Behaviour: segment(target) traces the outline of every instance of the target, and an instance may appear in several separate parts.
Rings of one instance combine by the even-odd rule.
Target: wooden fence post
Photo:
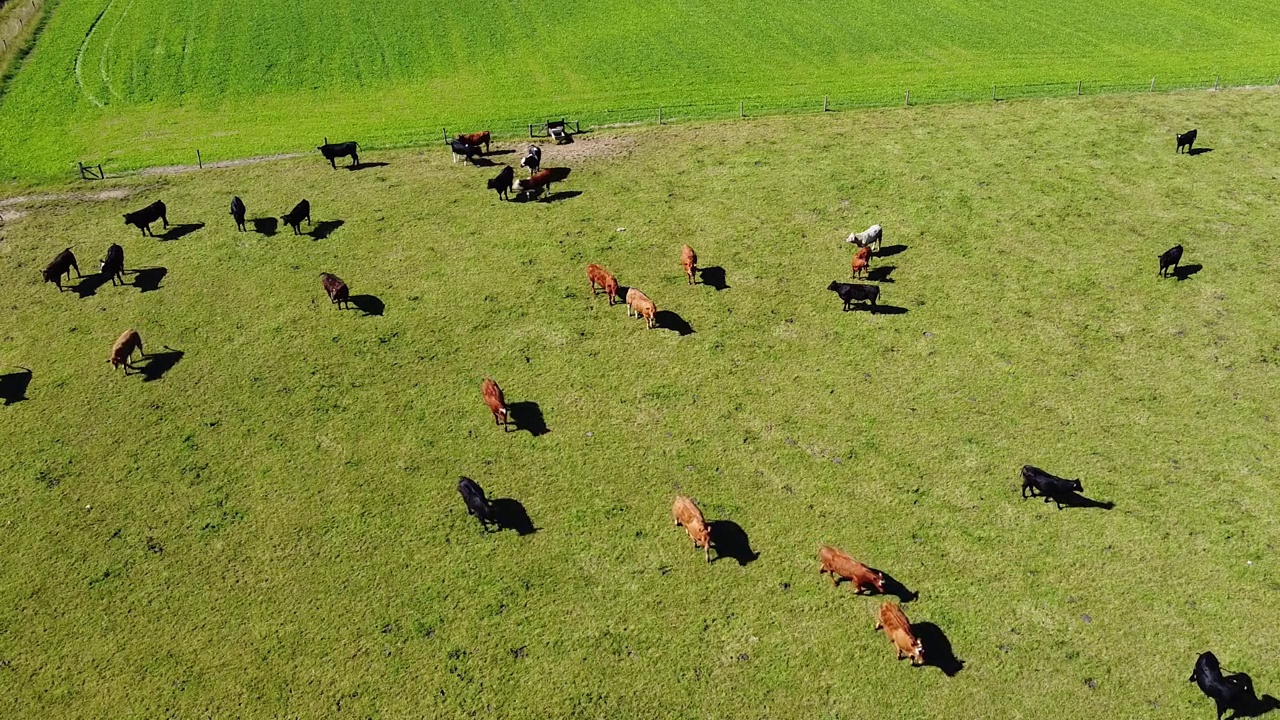
[[[744,118],[745,117],[744,110],[744,101],[740,100],[739,107],[740,118]]]
[[[1215,85],[1214,87],[1215,91],[1219,90],[1220,88],[1220,76],[1215,76]]]
[[[82,180],[86,179],[85,178],[85,169],[82,162],[78,162],[79,173]]]
[[[658,109],[658,124],[661,125],[663,124],[662,115],[662,109],[660,106]]]
[[[101,164],[97,164],[98,175],[99,179],[105,179],[105,175],[103,172]]]
[[[824,101],[823,112],[827,112],[829,111],[829,107],[828,96],[824,96]]]
[[[447,128],[443,127],[442,128],[442,136],[443,140],[446,144],[448,143],[448,139]]]
[[[1149,92],[1154,92],[1156,82],[1156,78],[1154,76],[1151,81]]]
[[[202,159],[200,151],[197,148],[197,154],[198,166],[201,170],[202,168]]]
[[[993,92],[992,97],[993,101],[997,101],[997,92],[996,85],[993,85]]]
[[[904,107],[909,107],[910,99],[910,92],[908,89],[905,94]]]
[[[1077,96],[1079,97],[1081,94],[1082,81],[1078,81],[1077,86]]]
[[[534,137],[533,132],[533,125],[529,123],[528,127],[529,135],[530,139]]]

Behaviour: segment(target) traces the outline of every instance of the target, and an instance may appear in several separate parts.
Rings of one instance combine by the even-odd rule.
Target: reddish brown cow
[[[508,429],[509,415],[508,410],[502,390],[495,381],[487,377],[480,385],[484,401],[492,413],[496,424],[502,424],[505,433]]]
[[[706,561],[710,562],[711,531],[709,526],[700,510],[691,498],[680,494],[675,500],[672,507],[672,514],[676,527],[683,526],[696,547],[704,548]]]
[[[879,592],[884,594],[884,577],[882,573],[873,571],[840,549],[826,545],[822,545],[819,552],[820,560],[820,574],[830,573],[834,585],[838,585],[841,580],[849,580],[853,582],[855,587],[855,592],[860,593],[868,589],[873,588]]]
[[[337,303],[340,309],[344,307],[344,304],[349,305],[349,289],[345,282],[336,276],[328,273],[321,273],[320,276],[323,287],[332,303]]]
[[[489,130],[481,132],[468,134],[460,134],[456,136],[456,140],[473,147],[478,147],[482,144],[485,149],[485,153],[489,153],[490,134]]]
[[[129,329],[122,334],[113,345],[108,360],[114,369],[123,366],[127,375],[132,366],[130,361],[135,350],[139,352],[144,359],[146,356],[139,333],[133,329]]]
[[[682,246],[681,253],[681,263],[684,269],[688,279],[688,284],[692,285],[695,284],[695,274],[697,271],[697,257],[696,252],[687,244]]]
[[[655,325],[656,312],[657,312],[656,306],[643,292],[635,288],[629,288],[626,297],[626,302],[628,306],[628,316],[632,317],[632,311],[634,311],[634,317],[644,317],[646,321],[646,325],[647,329],[652,329]]]
[[[887,601],[882,604],[879,613],[879,619],[875,629],[879,630],[883,629],[886,635],[894,644],[897,650],[897,658],[909,657],[914,665],[922,665],[924,661],[924,652],[922,642],[912,634],[909,621],[898,605]]]
[[[869,266],[869,260],[871,252],[870,246],[859,248],[856,252],[852,262],[852,272],[854,279],[867,270]]]
[[[613,275],[603,268],[595,264],[588,264],[586,270],[593,296],[597,294],[597,285],[605,291],[608,297],[609,306],[615,305],[615,300],[618,290],[618,284],[616,279]]]

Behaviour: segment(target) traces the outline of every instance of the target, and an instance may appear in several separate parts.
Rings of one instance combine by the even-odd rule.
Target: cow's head
[[[907,654],[913,665],[922,665],[925,663],[923,644],[919,638],[915,638],[910,650]]]
[[[883,593],[885,592],[884,582],[884,574],[878,571],[873,574],[872,584],[878,592]]]
[[[1077,492],[1083,492],[1083,488],[1080,479],[1075,479],[1070,481],[1069,480],[1071,489]]]
[[[131,219],[130,214],[123,214],[124,222],[127,225],[131,223]]]

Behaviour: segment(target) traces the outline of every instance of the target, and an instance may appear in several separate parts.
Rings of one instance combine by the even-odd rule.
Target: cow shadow
[[[384,302],[376,296],[365,294],[350,297],[348,301],[367,316],[381,316],[384,314],[385,306]]]
[[[709,286],[718,291],[726,290],[730,287],[727,282],[725,269],[719,266],[704,267],[699,271],[702,284]]]
[[[344,220],[330,220],[326,221],[319,221],[307,234],[315,241],[326,239],[339,228],[344,225]]]
[[[930,622],[911,624],[911,631],[922,643],[924,650],[925,665],[936,667],[949,677],[953,677],[963,669],[964,662],[956,656],[949,640],[938,626]]]
[[[27,399],[26,393],[33,375],[32,369],[21,368],[22,372],[0,375],[0,400],[4,400],[2,405],[7,406]]]
[[[896,255],[906,250],[908,246],[904,245],[893,245],[889,246],[882,246],[874,255],[881,258]]]
[[[1261,699],[1257,697],[1256,692],[1251,687],[1244,691],[1243,696],[1237,699],[1232,709],[1234,713],[1226,719],[1233,720],[1237,718],[1254,718],[1263,716],[1280,707],[1280,700],[1268,694],[1264,694]]]
[[[560,191],[548,194],[541,201],[545,203],[550,203],[559,202],[575,198],[583,194],[583,191],[579,190],[570,190],[568,191]]]
[[[1213,148],[1201,147],[1203,148],[1194,148],[1189,150],[1187,154],[1191,156],[1195,156],[1211,152],[1213,151]]]
[[[515,530],[519,536],[531,535],[537,531],[523,505],[517,500],[510,498],[499,498],[491,501],[491,507],[494,519],[501,528]]]
[[[886,265],[872,269],[867,272],[867,280],[875,282],[886,283],[892,283],[895,281],[889,277],[897,267],[893,265]]]
[[[167,352],[156,353],[145,356],[146,364],[134,367],[135,372],[143,376],[144,382],[159,380],[181,360],[186,353],[166,347]]]
[[[868,312],[875,315],[899,315],[908,313],[908,308],[882,304],[874,305],[870,305],[863,303],[856,303],[851,306],[851,312]]]
[[[268,237],[276,235],[279,225],[278,219],[274,217],[262,217],[249,220],[253,227],[254,232]]]
[[[142,293],[158,290],[161,282],[167,273],[167,268],[161,267],[152,267],[139,269],[132,271],[134,278],[133,285],[139,289]]]
[[[508,405],[508,418],[520,430],[526,430],[536,437],[547,434],[549,431],[539,405],[535,402],[529,401],[522,401]]]
[[[167,231],[160,235],[155,236],[157,240],[164,241],[172,241],[180,239],[197,231],[205,227],[204,223],[187,223],[183,224],[173,224]]]
[[[742,527],[732,520],[718,520],[710,522],[712,543],[716,553],[715,561],[727,557],[736,560],[740,566],[745,566],[759,558],[759,554],[751,549],[748,535]]]
[[[1180,265],[1174,269],[1173,274],[1179,282],[1185,280],[1196,274],[1202,270],[1203,266],[1199,264]]]
[[[495,167],[499,164],[483,156],[474,156],[465,162],[475,167]]]
[[[1093,508],[1105,510],[1110,510],[1114,508],[1115,503],[1110,501],[1104,502],[1098,501],[1087,497],[1077,492],[1071,492],[1047,498],[1048,501],[1055,502],[1059,507],[1084,508]]]
[[[883,575],[883,582],[885,589],[883,595],[889,595],[896,596],[901,603],[907,603],[918,599],[919,594],[910,590],[901,582],[888,573],[881,570],[875,570]]]
[[[513,149],[501,149],[497,150],[493,150],[485,153],[485,156],[494,156],[515,154],[520,151]]]
[[[74,292],[82,299],[90,297],[96,294],[97,290],[110,281],[111,276],[103,271],[95,274],[82,276],[79,284],[71,289]]]
[[[357,171],[371,168],[384,167],[389,165],[391,163],[385,162],[367,162],[356,165],[350,165],[345,168],[349,171]]]
[[[695,332],[689,323],[676,313],[669,310],[660,310],[655,313],[655,325],[658,327],[675,331],[681,336],[687,336]]]

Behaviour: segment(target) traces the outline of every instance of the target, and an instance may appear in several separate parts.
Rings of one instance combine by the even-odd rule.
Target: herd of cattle
[[[1190,680],[1217,704],[1219,720],[1226,710],[1242,711],[1260,706],[1250,677],[1243,673],[1224,675],[1216,657],[1208,651],[1198,658]],[[509,191],[524,199],[534,199],[570,174],[567,168],[541,168],[542,149],[532,144],[519,164],[529,172],[529,178],[516,179],[513,167],[505,166],[487,185],[505,200]],[[839,548],[823,544],[818,553],[820,574],[830,574],[835,587],[847,579],[857,593],[886,594],[885,574],[866,566]],[[623,297],[616,276],[595,263],[586,265],[586,274],[593,297],[604,291],[609,305],[624,301],[629,315],[644,318],[648,329],[656,326],[657,306],[640,289],[628,287]],[[882,630],[896,649],[898,659],[909,658],[914,665],[925,665],[929,652],[898,604],[886,601],[880,606],[875,630]],[[1079,479],[1067,480],[1028,465],[1021,469],[1023,499],[1042,497],[1046,503],[1056,501],[1059,510],[1084,488]],[[679,494],[671,505],[675,527],[683,527],[695,549],[702,549],[707,562],[711,562],[712,526],[692,498]],[[864,231],[850,234],[846,240],[857,247],[851,267],[855,280],[867,273],[874,253],[880,252],[884,229],[878,223]],[[462,477],[457,487],[469,513],[477,518],[486,530],[491,525],[502,527],[481,486],[473,480]],[[140,334],[129,328],[113,343],[108,360],[113,368],[123,367],[128,375],[135,352],[146,359]],[[512,419],[501,387],[488,376],[481,382],[481,395],[496,424],[507,430]],[[854,302],[867,302],[874,308],[880,293],[879,286],[833,282],[827,289],[837,293],[847,312]],[[456,136],[449,144],[454,155],[470,163],[489,150],[490,133],[486,132]],[[137,227],[144,237],[151,234],[150,226],[159,220],[168,229],[167,207],[159,201],[124,216],[125,224]],[[63,277],[82,276],[74,255],[69,247],[59,253],[43,272],[45,282],[54,282],[61,292]],[[102,274],[123,285],[124,249],[113,242],[98,266]],[[332,303],[342,307],[351,301],[347,284],[332,273],[320,274],[322,287]],[[328,143],[317,148],[336,170],[336,158],[350,156],[354,167],[359,165],[357,142]],[[299,235],[301,222],[311,223],[310,203],[304,199],[280,219]],[[690,285],[697,284],[698,256],[688,244],[681,247],[680,264]],[[1176,272],[1184,250],[1180,244],[1159,255],[1160,277],[1167,277],[1170,267]],[[239,196],[231,200],[230,212],[238,231],[245,231],[246,206]],[[1191,148],[1197,135],[1195,130],[1177,136],[1177,152]]]

